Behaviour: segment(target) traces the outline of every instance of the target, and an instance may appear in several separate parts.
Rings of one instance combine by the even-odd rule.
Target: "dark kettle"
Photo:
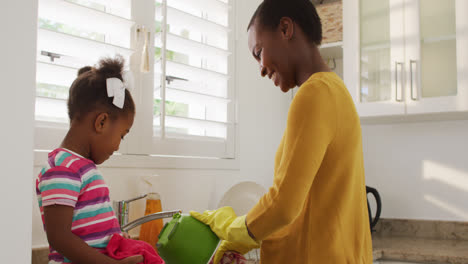
[[[369,204],[369,200],[367,200],[368,210],[369,220],[371,231],[373,231],[373,229],[377,223],[380,217],[382,204],[381,203],[381,199],[379,194],[377,190],[374,188],[367,186],[366,187],[366,195],[370,193],[373,195],[376,201],[376,206],[377,204],[375,217],[372,218],[372,214],[371,209]]]

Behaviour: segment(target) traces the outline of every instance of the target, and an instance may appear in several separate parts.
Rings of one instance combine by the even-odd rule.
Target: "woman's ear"
[[[280,20],[279,27],[281,34],[283,38],[289,40],[293,37],[294,31],[294,22],[288,17],[282,17]]]
[[[109,115],[106,113],[99,113],[96,117],[95,119],[94,126],[95,131],[99,134],[103,132],[106,127],[108,126],[109,120]]]

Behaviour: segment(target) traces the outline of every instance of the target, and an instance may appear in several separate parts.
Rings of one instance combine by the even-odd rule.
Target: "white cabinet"
[[[468,0],[345,0],[343,4],[343,36],[344,80],[354,99],[359,113],[361,117],[447,112],[468,111],[468,18],[465,14],[468,10]]]

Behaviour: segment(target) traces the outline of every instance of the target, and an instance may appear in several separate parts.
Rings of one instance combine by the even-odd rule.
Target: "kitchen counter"
[[[382,219],[376,227],[376,231],[373,235],[373,252],[374,260],[386,260],[415,262],[429,264],[464,264],[468,263],[468,223],[463,222],[430,221],[418,220]]]
[[[373,252],[374,260],[392,260],[414,262],[419,262],[429,264],[443,264],[447,263],[454,264],[464,264],[468,263],[468,241],[446,240],[441,240],[422,238],[394,237],[381,237],[373,236]],[[33,249],[32,264],[46,264],[47,260],[48,248],[39,248]],[[258,263],[252,260],[247,263]]]
[[[468,241],[446,240],[442,240],[423,238],[397,237],[373,237],[373,250],[374,260],[394,260],[411,262],[432,263],[443,264],[447,263],[454,264],[464,264],[468,263]]]
[[[417,262],[427,264],[468,264],[468,222],[455,222],[414,220],[388,219],[381,219],[376,227],[376,232],[373,233],[373,252],[374,260],[387,260],[396,261]],[[36,248],[32,250],[32,264],[42,264],[47,262],[48,247]],[[248,263],[257,263],[255,260]]]

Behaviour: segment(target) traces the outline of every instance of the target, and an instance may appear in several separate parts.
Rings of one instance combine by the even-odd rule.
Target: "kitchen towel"
[[[160,257],[153,247],[147,243],[143,241],[134,240],[125,238],[118,234],[114,234],[106,247],[107,255],[112,258],[119,260],[132,256],[137,255],[141,255],[145,258],[143,264],[164,264],[164,261]]]

